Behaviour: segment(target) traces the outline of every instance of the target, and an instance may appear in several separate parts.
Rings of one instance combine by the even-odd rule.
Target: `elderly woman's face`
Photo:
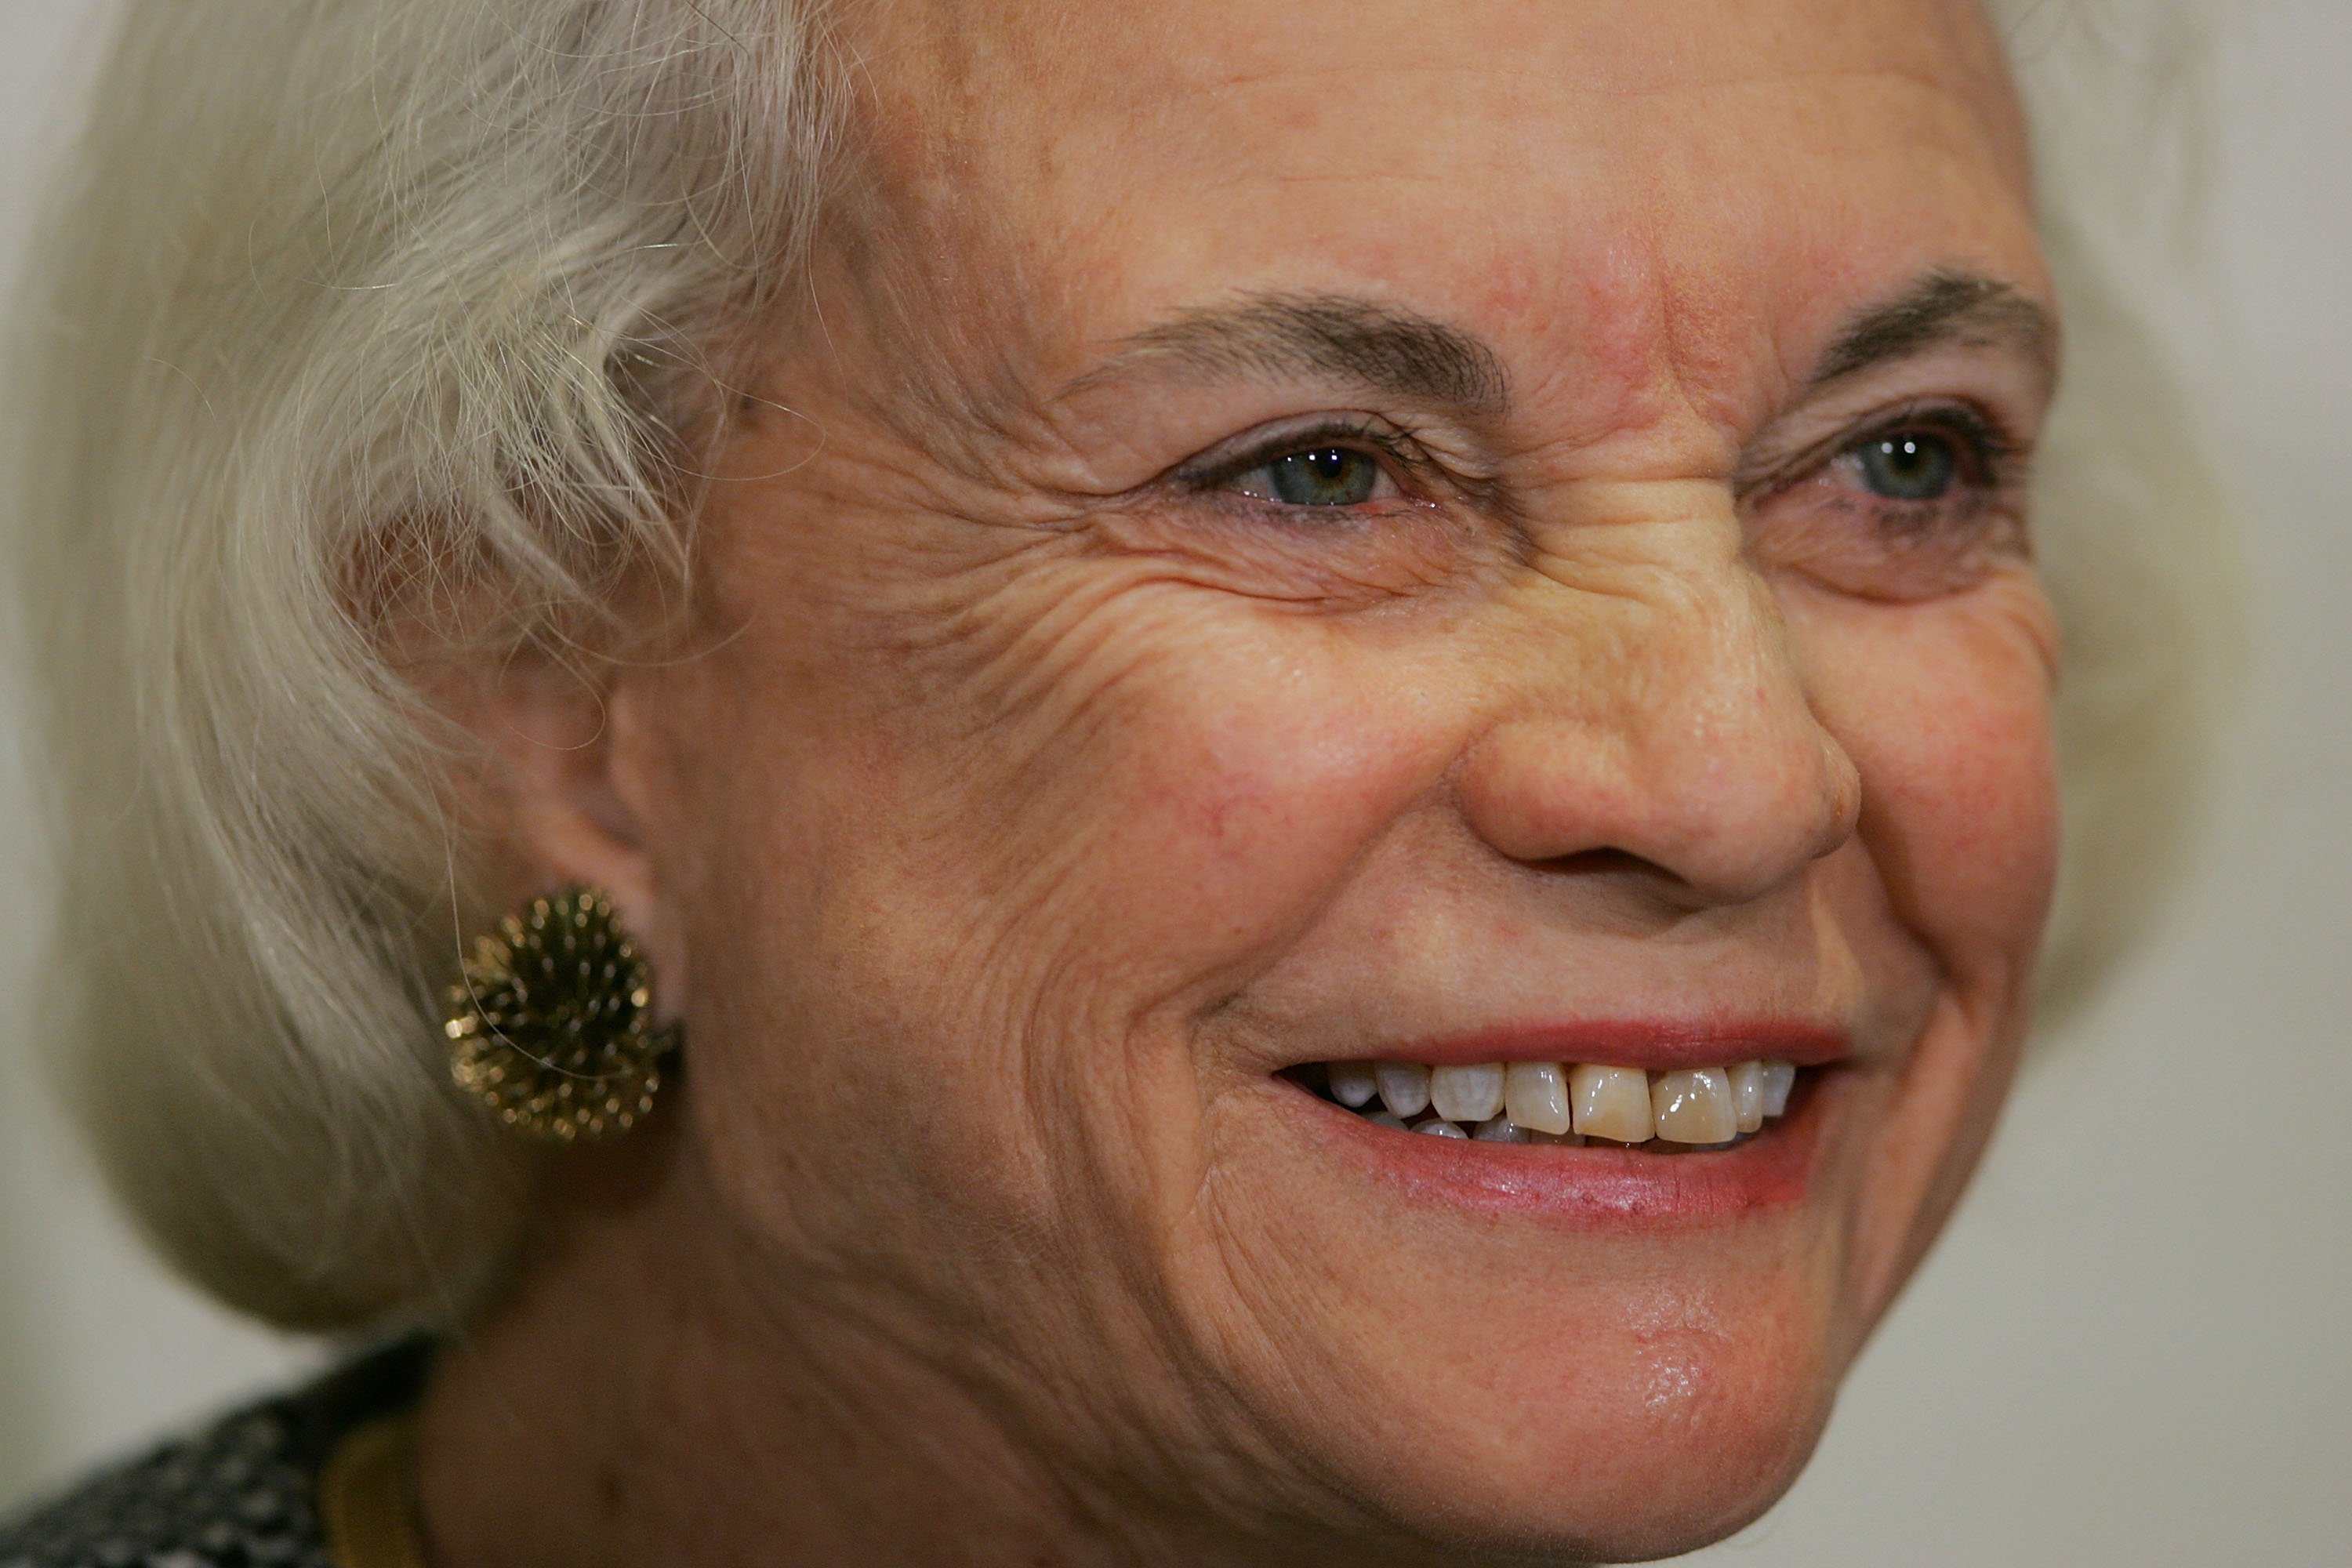
[[[1807,1455],[1842,1373],[1951,1205],[2006,1087],[2053,863],[2051,613],[2031,566],[2018,490],[2054,352],[2019,136],[1991,37],[1971,5],[1929,1],[909,3],[851,28],[865,75],[849,181],[803,310],[777,343],[701,520],[700,647],[623,679],[613,734],[618,795],[648,868],[643,918],[688,1033],[688,1163],[758,1288],[844,1357],[916,1366],[1087,1505],[1298,1528],[1634,1554],[1695,1544],[1768,1504]],[[1486,1142],[1401,1131],[1339,1101],[1362,1062],[1647,1069],[1561,1075],[1575,1124],[1678,1142]],[[1802,1068],[1785,1112],[1727,1149],[1709,1072],[1773,1058]],[[1478,1074],[1440,1075],[1465,1123],[1492,1098]],[[1546,1072],[1519,1067],[1512,1103],[1542,1122]]]

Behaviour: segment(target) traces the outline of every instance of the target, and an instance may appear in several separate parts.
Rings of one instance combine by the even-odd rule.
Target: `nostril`
[[[1732,702],[1718,675],[1662,702],[1622,704],[1598,713],[1525,713],[1497,723],[1470,748],[1454,779],[1456,799],[1466,826],[1497,854],[1529,868],[1592,880],[1654,880],[1708,904],[1739,903],[1768,895],[1851,840],[1858,822],[1863,787],[1854,761],[1811,707],[1792,674],[1790,679],[1743,685]]]
[[[1538,863],[1545,870],[1572,876],[1621,878],[1634,875],[1653,877],[1672,875],[1655,862],[1623,849],[1603,847],[1549,858]]]

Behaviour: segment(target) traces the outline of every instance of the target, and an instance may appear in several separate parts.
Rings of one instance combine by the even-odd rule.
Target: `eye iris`
[[[1274,460],[1268,466],[1272,491],[1276,499],[1286,504],[1307,506],[1341,506],[1358,504],[1371,499],[1381,473],[1377,462],[1365,453],[1336,447],[1296,453]]]
[[[1858,454],[1862,476],[1872,491],[1892,500],[1923,501],[1939,499],[1949,490],[1958,474],[1958,457],[1951,443],[1943,437],[1927,433],[1903,433],[1864,443]]]

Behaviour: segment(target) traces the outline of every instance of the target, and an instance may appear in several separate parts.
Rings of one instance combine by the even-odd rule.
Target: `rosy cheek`
[[[1102,864],[1133,868],[1119,883],[1181,890],[1156,910],[1127,901],[1103,911],[1130,930],[1140,918],[1159,939],[1198,951],[1206,942],[1238,960],[1302,928],[1344,875],[1349,860],[1442,772],[1447,752],[1434,725],[1392,702],[1361,660],[1342,657],[1297,660],[1279,682],[1236,680],[1213,669],[1191,669],[1122,726],[1105,777]],[[1124,901],[1119,887],[1100,893]]]
[[[1932,946],[1948,971],[1999,983],[2034,951],[2054,878],[2058,840],[2057,797],[2046,662],[2022,621],[1968,595],[1937,605],[1861,609],[1813,619],[1808,645],[1822,672],[1817,693],[1823,717],[1862,772],[1865,803],[1862,834],[1904,923]]]

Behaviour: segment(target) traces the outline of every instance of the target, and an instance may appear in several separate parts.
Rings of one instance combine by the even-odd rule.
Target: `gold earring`
[[[661,1061],[677,1045],[676,1031],[652,1026],[650,973],[603,893],[575,886],[540,900],[483,937],[447,994],[450,1012],[445,1026],[454,1081],[513,1131],[539,1139],[565,1144],[625,1132],[651,1110],[661,1088]]]

